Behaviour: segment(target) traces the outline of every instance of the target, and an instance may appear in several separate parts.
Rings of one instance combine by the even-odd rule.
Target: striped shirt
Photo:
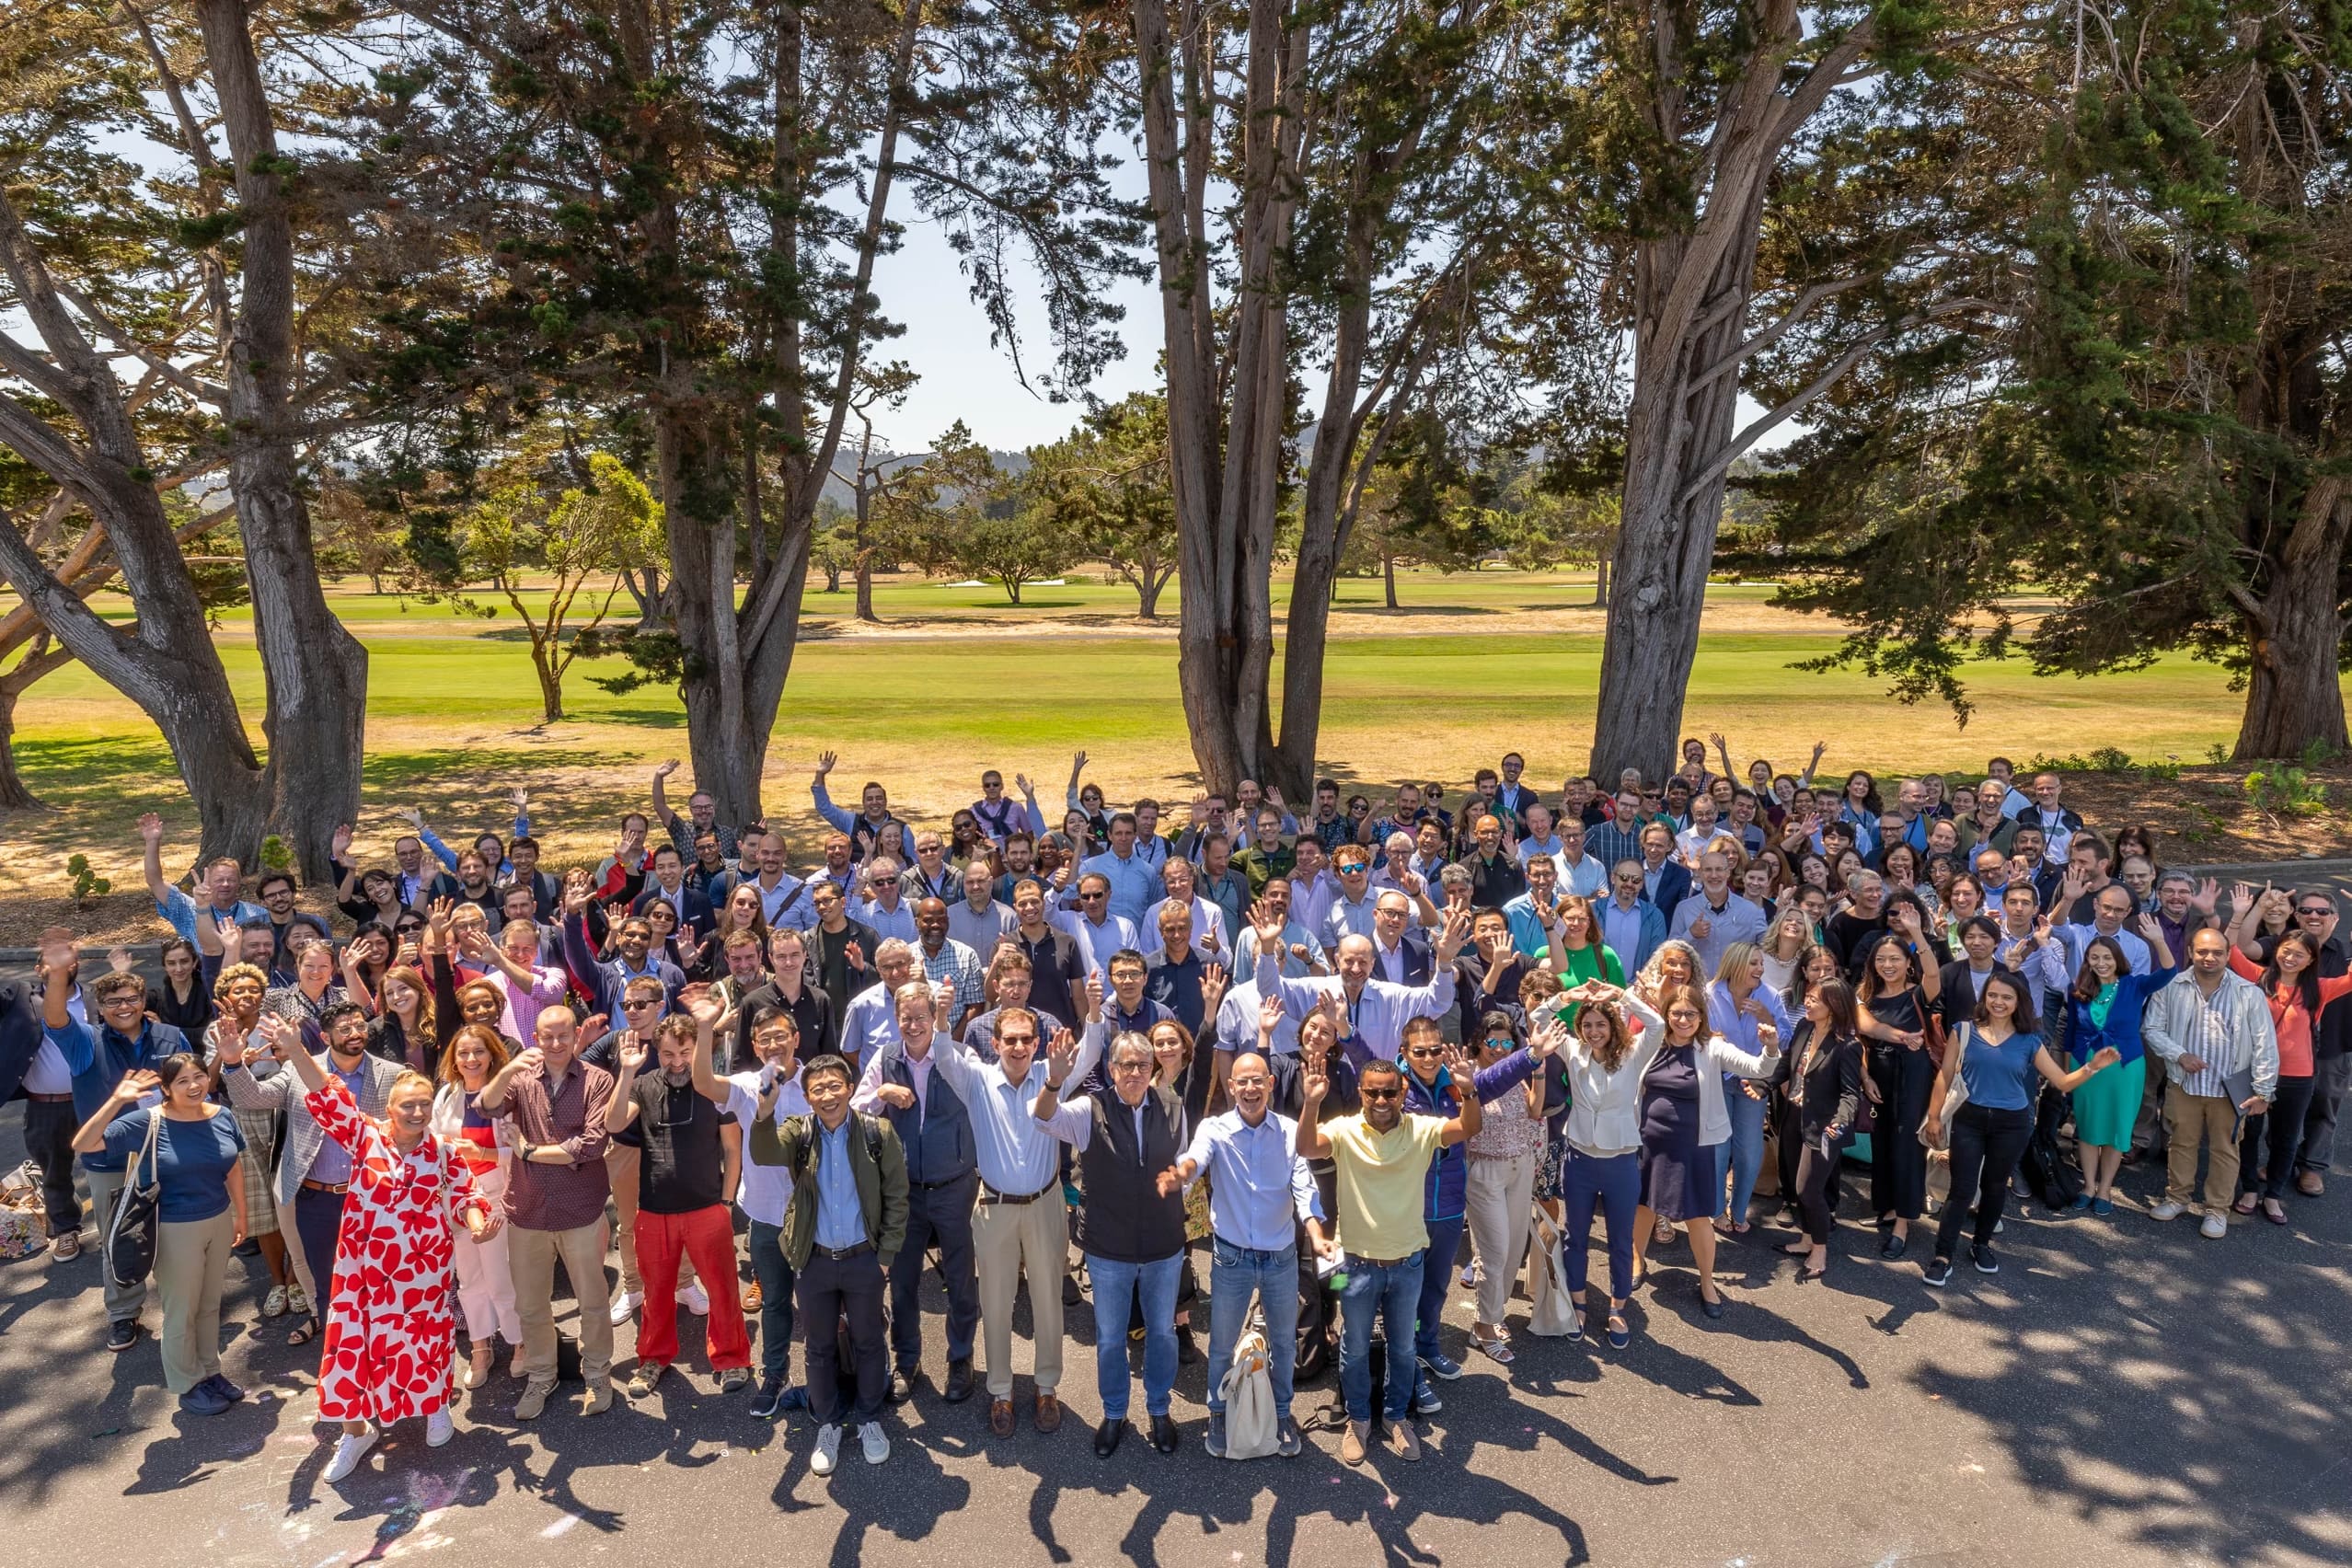
[[[1587,855],[1611,870],[1621,860],[1642,861],[1639,828],[1643,824],[1638,822],[1632,832],[1621,827],[1613,820],[1595,825],[1585,832],[1585,843]]]
[[[2195,1096],[2223,1097],[2230,1093],[2224,1080],[2223,1063],[2233,1060],[2230,1020],[2224,1002],[2229,988],[2218,986],[2209,996],[2199,990],[2189,1032],[2189,1052],[2207,1064],[2201,1071],[2185,1074],[2181,1084],[2185,1093]]]

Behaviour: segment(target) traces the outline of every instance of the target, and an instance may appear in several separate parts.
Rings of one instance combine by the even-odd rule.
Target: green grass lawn
[[[1032,774],[1055,815],[1072,751],[1084,747],[1113,798],[1189,792],[1193,767],[1177,693],[1172,628],[1137,636],[1127,590],[1093,583],[1037,592],[1023,611],[1007,614],[996,591],[893,582],[879,588],[881,614],[916,623],[897,635],[824,634],[801,646],[771,746],[767,806],[795,831],[811,826],[805,779],[816,752],[839,751],[845,793],[870,776],[886,780],[902,810],[930,817],[969,799],[984,765]],[[642,803],[651,764],[686,753],[683,713],[674,693],[651,688],[615,697],[588,677],[615,664],[573,666],[565,721],[542,726],[527,644],[509,615],[484,621],[413,600],[338,594],[336,605],[372,649],[367,794],[361,829],[363,854],[389,836],[388,806],[419,803],[452,834],[503,824],[503,794],[517,781],[532,789],[543,832],[559,856],[603,851],[618,812]],[[1685,733],[1727,732],[1738,760],[1761,755],[1790,767],[1826,737],[1830,768],[1977,770],[1989,755],[2080,754],[2110,745],[2144,759],[2196,760],[2234,735],[2241,704],[2220,671],[2175,656],[2127,675],[2042,680],[2019,662],[1978,665],[1969,676],[1978,712],[1964,732],[1941,706],[1902,707],[1862,673],[1807,674],[1790,665],[1831,650],[1836,639],[1765,607],[1769,584],[1719,585],[1689,693]],[[1320,749],[1327,771],[1371,790],[1410,776],[1464,789],[1474,767],[1517,748],[1544,789],[1587,764],[1599,653],[1598,616],[1534,615],[1588,602],[1588,582],[1493,572],[1401,579],[1402,618],[1343,614],[1329,649]],[[54,809],[7,824],[27,855],[22,871],[0,867],[0,889],[56,883],[63,855],[85,846],[114,874],[134,873],[130,819],[156,808],[184,836],[190,815],[167,752],[139,712],[78,664],[43,680],[21,703],[16,749],[27,780]],[[222,653],[248,721],[258,732],[264,694],[248,624],[227,619]],[[1348,582],[1343,608],[1378,607],[1378,583]],[[814,593],[812,614],[840,618],[849,601]],[[1061,623],[1022,636],[1022,621]]]

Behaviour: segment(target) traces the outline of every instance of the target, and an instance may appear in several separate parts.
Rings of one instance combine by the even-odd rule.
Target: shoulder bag
[[[123,1185],[116,1194],[105,1233],[108,1274],[118,1288],[130,1289],[144,1282],[154,1268],[158,1240],[159,1177],[157,1146],[164,1113],[159,1105],[150,1112],[150,1124],[143,1147],[126,1167]]]

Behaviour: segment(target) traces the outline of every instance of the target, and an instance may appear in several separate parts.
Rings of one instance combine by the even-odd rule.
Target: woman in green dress
[[[2112,1216],[2114,1182],[2127,1150],[2144,1091],[2146,1063],[2139,1023],[2149,997],[2176,975],[2177,961],[2165,941],[2161,926],[2152,917],[2141,916],[2138,927],[2150,951],[2150,973],[2134,975],[2122,946],[2112,938],[2095,935],[2086,945],[2076,981],[2069,990],[2066,1053],[2072,1066],[2082,1066],[2104,1046],[2114,1046],[2121,1060],[2111,1069],[2094,1076],[2072,1091],[2072,1114],[2086,1188],[2070,1205],[2071,1211]]]

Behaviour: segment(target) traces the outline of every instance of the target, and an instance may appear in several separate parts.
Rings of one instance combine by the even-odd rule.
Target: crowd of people
[[[1512,1364],[1511,1295],[1525,1281],[1532,1332],[1631,1344],[1627,1306],[1665,1249],[1688,1246],[1695,1310],[1723,1317],[1717,1249],[1778,1239],[1799,1284],[1915,1257],[1926,1287],[1946,1287],[1961,1260],[1989,1274],[2012,1186],[2089,1223],[2116,1216],[2122,1165],[2162,1160],[2154,1222],[2195,1213],[2205,1238],[2322,1194],[2352,1055],[2352,960],[2325,889],[2222,888],[2161,866],[2147,834],[2086,824],[2054,775],[1879,780],[1736,767],[1718,736],[1666,779],[1574,778],[1547,797],[1507,755],[1457,802],[1435,782],[1353,797],[1326,778],[1296,805],[1258,786],[1113,806],[1076,757],[1056,822],[993,769],[941,831],[902,822],[878,781],[837,805],[827,753],[811,782],[822,854],[804,865],[767,824],[720,823],[705,792],[674,808],[666,764],[599,864],[547,869],[520,790],[512,830],[450,847],[412,811],[386,863],[360,865],[339,831],[331,902],[224,859],[168,881],[156,818],[142,820],[147,881],[169,935],[155,984],[120,950],[93,975],[63,930],[42,946],[36,1027],[0,1035],[0,1098],[22,1097],[58,1264],[82,1254],[86,1186],[101,1234],[126,1188],[157,1194],[152,1271],[99,1270],[107,1347],[133,1349],[156,1296],[165,1383],[191,1415],[215,1415],[247,1396],[220,1368],[222,1297],[248,1278],[289,1345],[320,1340],[317,1419],[341,1426],[327,1478],[349,1477],[392,1422],[448,1440],[456,1393],[518,1378],[515,1421],[538,1421],[562,1383],[557,1262],[576,1299],[581,1416],[652,1395],[681,1357],[680,1311],[697,1315],[715,1386],[765,1419],[806,1411],[821,1475],[851,1431],[867,1463],[888,1458],[887,1412],[924,1383],[925,1274],[942,1286],[946,1403],[975,1400],[995,1439],[1017,1435],[1014,1305],[1027,1282],[1031,1425],[1059,1428],[1066,1309],[1091,1304],[1100,1455],[1128,1435],[1137,1343],[1145,1443],[1178,1449],[1177,1369],[1206,1356],[1206,1450],[1238,1458],[1301,1451],[1293,1389],[1337,1362],[1343,1460],[1421,1456],[1416,1426],[1472,1355]],[[636,1319],[633,1355],[616,1391],[617,1327]],[[1457,1289],[1472,1297],[1466,1337],[1444,1321]],[[1590,1280],[1597,1214],[1607,1288]]]

